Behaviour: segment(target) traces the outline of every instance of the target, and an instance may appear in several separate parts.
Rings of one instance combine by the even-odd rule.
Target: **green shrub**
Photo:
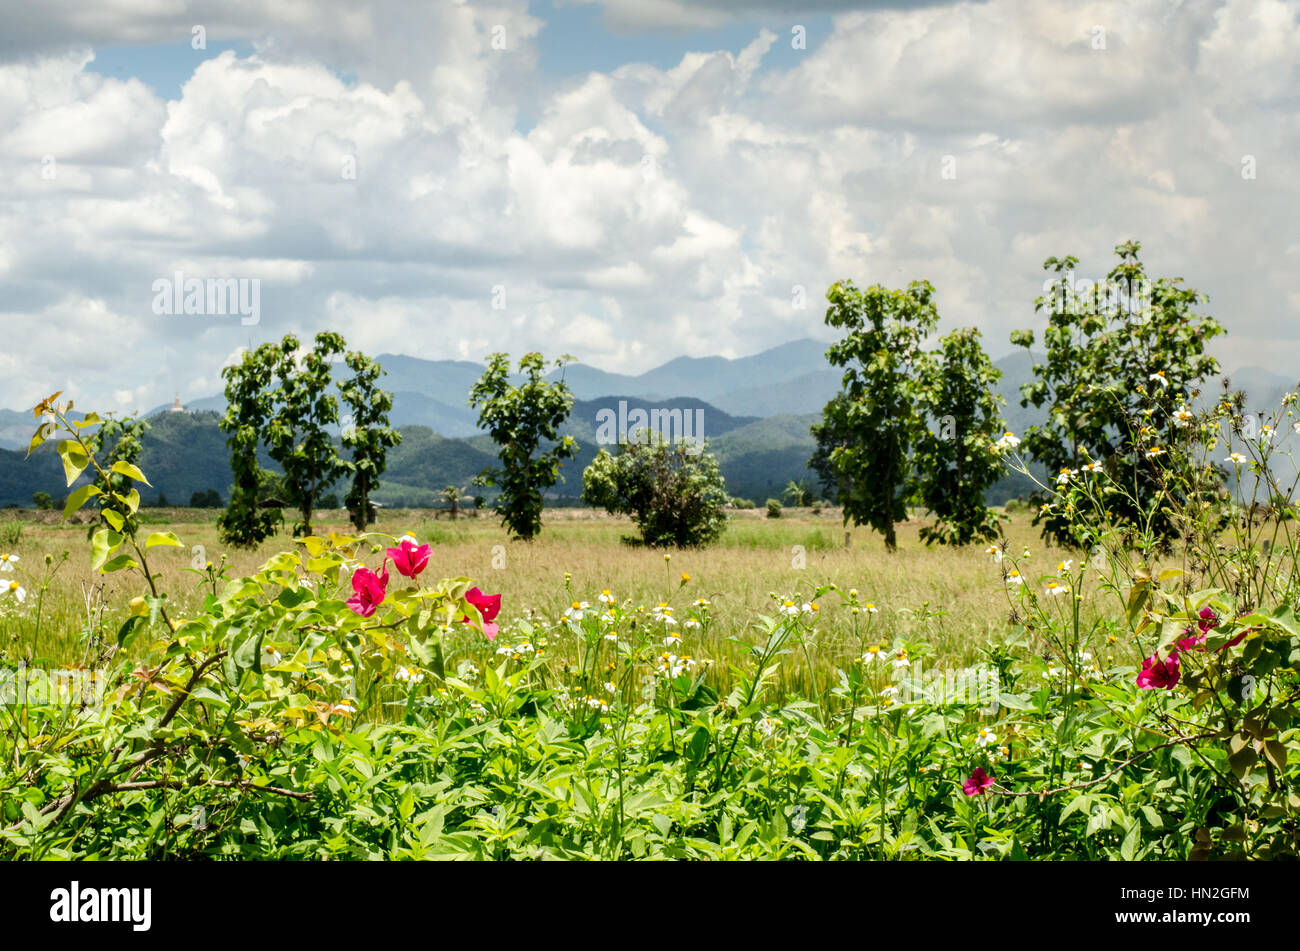
[[[645,545],[688,547],[703,545],[715,540],[726,527],[725,504],[729,497],[716,458],[705,450],[701,451],[682,442],[674,446],[661,439],[651,442],[622,443],[616,456],[602,449],[583,473],[583,499],[612,513],[630,515],[640,531],[641,541]]]
[[[781,518],[783,510],[782,503],[776,499],[769,498],[766,502],[766,516],[769,518]]]

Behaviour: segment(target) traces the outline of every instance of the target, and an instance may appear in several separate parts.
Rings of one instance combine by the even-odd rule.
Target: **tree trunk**
[[[892,553],[897,551],[896,535],[893,521],[887,524],[885,532],[885,542],[887,551]]]

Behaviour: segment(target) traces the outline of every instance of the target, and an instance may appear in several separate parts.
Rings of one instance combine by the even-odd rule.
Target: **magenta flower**
[[[489,596],[483,593],[478,587],[469,590],[465,596],[466,601],[477,609],[482,619],[482,627],[485,634],[490,640],[495,638],[499,630],[498,624],[493,623],[500,610],[501,598],[500,594]],[[461,618],[463,623],[470,623],[470,617]]]
[[[411,538],[403,538],[398,547],[388,548],[386,552],[387,558],[391,560],[399,574],[405,577],[414,579],[425,570],[431,553],[431,546],[427,544],[417,545]]]
[[[995,782],[995,777],[990,775],[981,767],[977,767],[963,784],[962,789],[966,796],[982,795]]]
[[[1219,618],[1212,608],[1205,606],[1199,613],[1198,628],[1203,633],[1218,626],[1220,622]]]
[[[1184,636],[1176,642],[1176,651],[1188,651],[1193,650],[1204,651],[1205,649],[1203,645],[1206,639],[1206,635],[1204,632],[1197,634],[1189,627],[1182,632]]]
[[[386,568],[378,574],[363,567],[355,570],[352,576],[352,585],[355,593],[346,603],[353,612],[363,617],[369,617],[373,615],[378,605],[384,601],[389,578]]]
[[[1172,689],[1178,682],[1180,678],[1180,664],[1176,651],[1163,661],[1159,659],[1158,653],[1144,660],[1142,668],[1136,679],[1137,686],[1141,689]]]

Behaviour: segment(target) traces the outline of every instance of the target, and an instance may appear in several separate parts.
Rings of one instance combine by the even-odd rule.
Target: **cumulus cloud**
[[[115,1],[93,7],[57,1],[19,13],[0,61],[0,313],[12,344],[0,363],[0,405],[27,405],[59,387],[120,409],[204,396],[218,390],[220,363],[239,348],[284,334],[336,329],[365,350],[473,360],[492,350],[567,352],[607,369],[634,373],[681,354],[745,354],[801,336],[823,336],[821,295],[830,281],[936,284],[945,326],[979,325],[998,354],[1010,329],[1031,324],[1045,256],[1075,253],[1083,276],[1104,276],[1113,244],[1139,237],[1154,274],[1181,275],[1214,298],[1208,309],[1229,327],[1226,359],[1288,369],[1299,354],[1293,254],[1280,244],[1300,206],[1292,159],[1300,147],[1295,101],[1300,35],[1295,7],[1279,0],[830,4],[831,31],[797,53],[759,21],[738,48],[701,51],[689,42],[669,69],[636,63],[543,81],[536,39],[546,27],[522,1],[488,4],[260,4]],[[137,78],[108,79],[93,72],[94,46],[184,41],[198,22],[215,38],[246,40],[253,52],[204,58],[170,102]],[[154,314],[152,283],[181,271],[186,277],[260,280],[261,319]],[[739,4],[664,2],[642,17],[739,17]],[[611,18],[632,15],[611,1]]]

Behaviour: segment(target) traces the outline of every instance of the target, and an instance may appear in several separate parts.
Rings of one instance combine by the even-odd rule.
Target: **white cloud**
[[[540,24],[522,0],[483,5],[129,3],[92,7],[58,1],[17,15],[9,42],[28,54],[0,61],[0,290],[12,351],[1,358],[0,405],[25,405],[60,387],[117,407],[121,393],[145,407],[214,393],[225,356],[279,334],[335,329],[366,351],[474,359],[493,349],[571,351],[588,363],[633,374],[681,353],[747,353],[803,335],[823,335],[821,291],[840,277],[899,286],[920,277],[936,284],[945,325],[977,324],[994,352],[1005,352],[1007,331],[1031,324],[1045,256],[1077,253],[1082,276],[1104,276],[1113,244],[1136,236],[1154,274],[1179,274],[1214,298],[1207,309],[1230,327],[1224,354],[1284,369],[1298,353],[1294,264],[1277,245],[1300,209],[1293,157],[1300,149],[1295,98],[1300,36],[1295,7],[1273,0],[1087,2],[1016,0],[936,6],[863,4],[792,60],[784,37],[758,27],[740,49],[687,53],[669,70],[638,63],[552,82],[535,70]],[[183,41],[197,22],[214,38],[250,40],[256,53],[206,58],[169,103],[139,81],[107,79],[86,70],[94,43]],[[262,320],[161,318],[150,312],[151,282],[178,269],[197,277],[257,277],[263,281]],[[643,24],[735,22],[736,4],[662,2],[652,7],[606,3],[609,16]],[[496,25],[506,28],[507,50],[490,45]],[[492,309],[493,287],[505,288],[507,307]],[[807,307],[793,305],[791,286],[806,288]],[[1093,49],[1093,26],[1105,27],[1105,49]],[[1258,174],[1242,178],[1245,155]]]

